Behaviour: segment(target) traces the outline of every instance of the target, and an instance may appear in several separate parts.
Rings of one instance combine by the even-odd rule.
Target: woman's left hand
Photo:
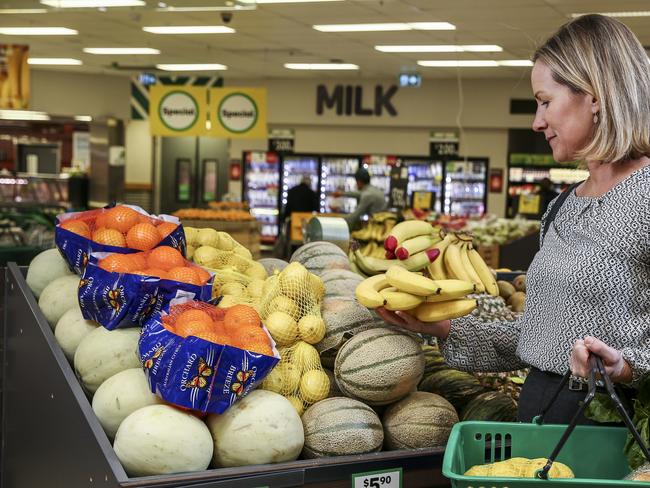
[[[589,336],[585,336],[585,338],[576,340],[570,356],[570,368],[573,375],[585,378],[589,377],[589,369],[588,358],[590,353],[600,356],[606,371],[613,382],[628,383],[632,381],[632,370],[620,351],[607,345],[599,339]]]

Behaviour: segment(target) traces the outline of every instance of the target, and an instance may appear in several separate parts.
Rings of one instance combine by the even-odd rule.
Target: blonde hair
[[[537,50],[532,58],[533,62],[540,61],[549,67],[556,82],[568,86],[574,92],[593,96],[599,103],[600,109],[592,140],[575,155],[577,159],[610,162],[623,162],[650,154],[650,64],[644,48],[628,27],[613,18],[594,14],[582,16],[564,25]]]

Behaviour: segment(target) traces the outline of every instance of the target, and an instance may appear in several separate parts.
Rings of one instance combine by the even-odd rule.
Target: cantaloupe
[[[354,296],[354,294],[356,287],[363,279],[360,275],[351,271],[343,269],[326,270],[322,273],[321,278],[325,287],[325,298],[341,296],[346,297]]]
[[[343,269],[350,270],[350,265],[348,255],[340,248],[332,243],[324,241],[311,242],[302,246],[295,251],[291,257],[290,262],[298,262],[302,264],[311,272],[319,276],[325,271],[335,269]]]
[[[213,442],[207,426],[195,416],[167,405],[151,405],[138,409],[123,420],[115,436],[114,450],[128,475],[134,477],[197,471],[202,471],[208,468],[213,452]]]
[[[26,281],[31,290],[38,299],[42,292],[49,283],[60,277],[74,274],[69,268],[67,263],[63,258],[57,248],[53,248],[42,252],[33,258],[29,265],[26,277]]]
[[[421,346],[408,335],[393,329],[381,328],[367,330],[356,335],[341,347],[336,357],[334,371],[336,381],[339,388],[346,395],[372,405],[386,405],[399,400],[415,390],[424,372],[425,361]]]
[[[62,349],[66,357],[69,361],[73,361],[76,350],[79,344],[84,337],[99,326],[96,322],[84,319],[80,308],[77,304],[64,313],[55,326],[55,337],[59,345]]]
[[[383,429],[379,417],[370,407],[358,401],[349,398],[340,397],[325,399],[309,407],[302,416],[302,421],[305,434],[305,443],[303,451],[303,458],[315,458],[345,455],[354,455],[375,452],[381,450],[384,437]]]
[[[207,424],[214,440],[214,466],[227,467],[284,462],[297,459],[303,447],[304,441],[303,425],[295,408],[289,400],[273,391],[256,390],[234,404],[221,415],[208,415]]]
[[[110,331],[102,327],[98,327],[86,335],[79,344],[74,356],[74,368],[81,383],[88,392],[94,393],[104,381],[121,371],[132,368],[141,367],[137,351],[140,329],[138,328],[117,329]]]
[[[421,392],[413,392],[403,399],[387,408],[382,419],[384,430],[386,448],[390,450],[405,449],[412,449],[445,446],[453,425],[459,421],[457,413],[452,405],[442,397],[433,393]]]
[[[53,329],[58,321],[66,311],[74,307],[78,307],[78,291],[80,279],[76,274],[59,277],[46,286],[40,295],[38,304],[48,322]]]
[[[140,367],[124,370],[112,376],[102,383],[95,393],[92,400],[92,408],[109,438],[113,439],[123,419],[135,411],[146,406],[162,403],[161,399],[152,393],[144,371]]]
[[[257,261],[263,265],[267,272],[269,276],[273,275],[275,271],[282,271],[289,263],[283,260],[274,258],[264,258]]]

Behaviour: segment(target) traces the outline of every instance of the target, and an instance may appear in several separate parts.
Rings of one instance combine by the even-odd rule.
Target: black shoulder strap
[[[554,220],[558,212],[564,203],[567,198],[574,189],[583,182],[579,182],[571,185],[557,197],[546,218],[543,225],[541,238],[543,242],[545,236],[550,225]]]

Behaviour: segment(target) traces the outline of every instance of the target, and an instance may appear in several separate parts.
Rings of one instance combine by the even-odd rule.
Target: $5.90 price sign
[[[402,468],[398,468],[396,469],[392,469],[373,472],[354,474],[352,476],[352,488],[402,488]]]

